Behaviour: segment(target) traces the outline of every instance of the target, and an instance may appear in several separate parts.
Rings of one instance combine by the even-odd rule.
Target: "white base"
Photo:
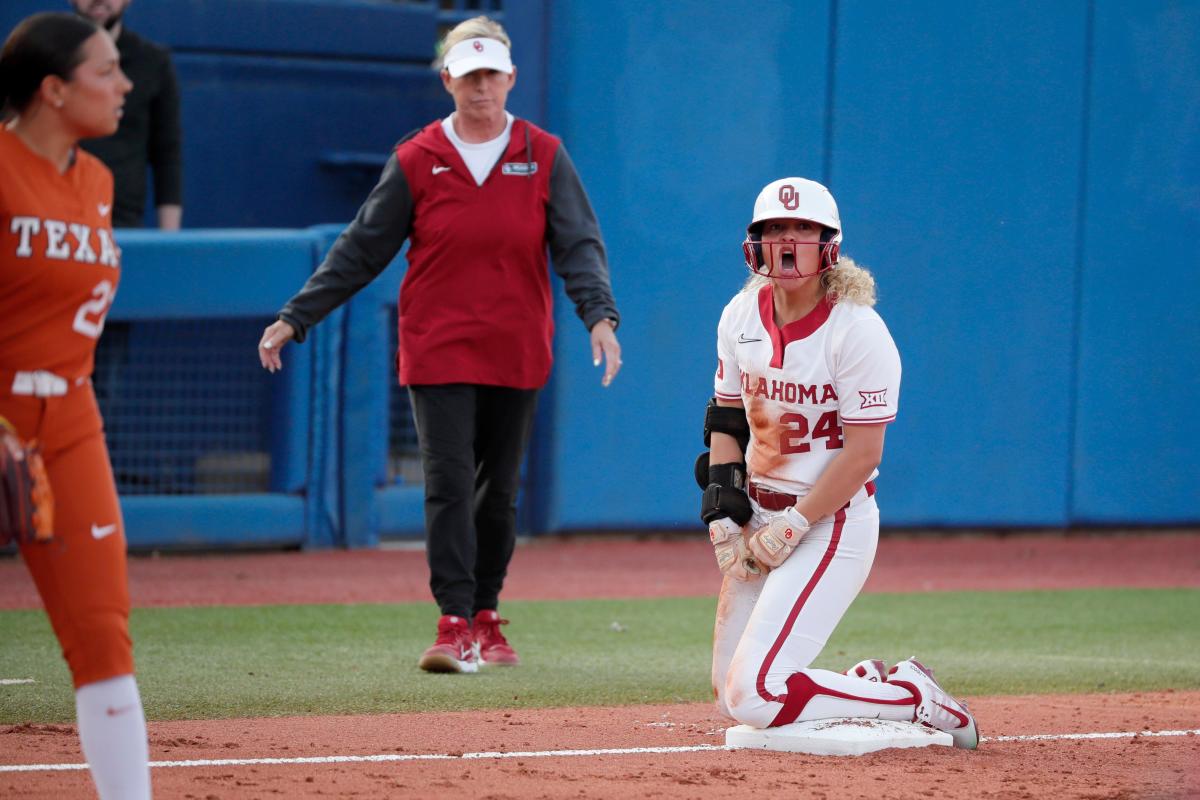
[[[764,729],[741,725],[728,728],[726,734],[726,745],[735,748],[748,748],[819,755],[860,755],[888,748],[909,748],[931,746],[953,746],[952,737],[948,733],[915,724],[875,719],[853,718],[835,718],[822,720],[796,723]]]

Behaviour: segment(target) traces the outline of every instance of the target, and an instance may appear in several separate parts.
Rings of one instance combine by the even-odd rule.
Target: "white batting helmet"
[[[831,269],[837,265],[843,236],[840,217],[836,203],[830,191],[820,183],[799,177],[788,177],[771,182],[760,192],[755,202],[752,220],[748,227],[743,249],[747,265],[752,271],[765,275],[771,269],[763,260],[761,240],[762,222],[772,219],[802,219],[820,224],[824,229],[821,238],[821,263],[819,273]]]

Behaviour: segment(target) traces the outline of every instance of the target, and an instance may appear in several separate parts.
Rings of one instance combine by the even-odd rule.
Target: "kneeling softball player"
[[[758,196],[743,249],[753,276],[725,308],[719,324],[715,401],[710,404],[704,427],[710,465],[697,467],[705,487],[702,509],[724,578],[716,617],[712,682],[719,710],[739,722],[760,728],[834,717],[878,718],[921,723],[950,733],[957,747],[974,748],[978,741],[977,724],[965,705],[945,693],[922,663],[910,658],[887,670],[881,660],[865,660],[843,674],[809,667],[866,580],[876,551],[879,526],[874,483],[883,450],[885,428],[896,416],[901,370],[897,348],[874,306],[874,280],[867,271],[838,256],[843,234],[836,202],[823,185],[800,178],[785,178],[767,185]]]

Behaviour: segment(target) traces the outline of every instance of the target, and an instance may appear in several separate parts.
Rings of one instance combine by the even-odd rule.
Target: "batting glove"
[[[713,544],[719,569],[724,574],[736,580],[745,581],[760,575],[761,571],[748,550],[743,532],[743,528],[728,517],[723,517],[710,523],[709,528],[710,540]]]
[[[758,529],[750,539],[749,550],[759,563],[772,568],[780,566],[791,554],[800,540],[811,526],[808,520],[792,506],[776,516],[766,525]]]

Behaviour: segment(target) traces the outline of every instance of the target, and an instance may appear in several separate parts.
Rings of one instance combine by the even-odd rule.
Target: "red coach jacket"
[[[574,167],[559,139],[519,118],[512,123],[510,143],[481,186],[477,184],[437,120],[399,142],[380,181],[314,275],[280,313],[303,341],[308,329],[381,272],[409,238],[408,265],[399,296],[399,379],[405,385],[468,383],[530,389],[544,386],[551,366],[553,325],[552,298],[547,267],[547,249],[586,328],[605,318],[620,320],[612,295],[604,247],[596,218]]]

